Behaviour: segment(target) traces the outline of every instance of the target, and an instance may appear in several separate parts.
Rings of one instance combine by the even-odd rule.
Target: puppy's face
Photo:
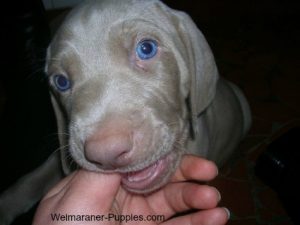
[[[185,102],[188,94],[187,86],[190,81],[187,76],[183,76],[184,65],[178,60],[183,55],[177,50],[183,47],[170,16],[163,12],[160,4],[155,4],[144,1],[106,1],[112,3],[84,5],[73,12],[59,30],[48,50],[47,70],[53,98],[60,109],[64,124],[58,126],[66,126],[69,150],[72,157],[81,167],[92,171],[121,173],[123,186],[130,191],[138,193],[146,193],[154,190],[166,183],[174,171],[180,160],[188,131],[187,121],[188,115]],[[157,12],[154,16],[152,11]]]

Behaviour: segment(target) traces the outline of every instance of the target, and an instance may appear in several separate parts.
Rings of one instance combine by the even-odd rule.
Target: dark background
[[[254,167],[258,157],[276,137],[285,132],[291,127],[299,125],[300,110],[299,101],[300,75],[299,42],[300,38],[299,21],[299,5],[298,1],[268,0],[247,0],[243,1],[233,0],[223,1],[219,0],[189,1],[170,1],[165,1],[171,7],[188,12],[206,37],[215,55],[216,61],[221,75],[234,82],[243,90],[250,103],[253,116],[253,125],[248,135],[239,148],[238,154],[222,169],[219,178],[213,183],[221,190],[223,199],[221,203],[231,209],[232,219],[229,224],[266,224],[288,225],[292,224],[286,208],[282,204],[277,192],[267,186],[254,175]],[[0,187],[0,193],[14,182],[19,177],[37,167],[57,148],[56,125],[49,99],[46,80],[43,71],[45,51],[51,37],[49,24],[55,24],[56,18],[69,10],[57,10],[44,13],[40,1],[30,0],[25,3],[21,1],[8,3],[2,7],[0,90],[0,174],[1,178]],[[15,224],[30,224],[31,213],[20,218]]]

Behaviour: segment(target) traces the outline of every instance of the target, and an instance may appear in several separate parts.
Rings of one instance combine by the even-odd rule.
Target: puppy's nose
[[[102,134],[96,134],[87,140],[85,144],[85,155],[88,160],[98,165],[102,169],[110,170],[118,168],[124,166],[128,165],[130,161],[130,152],[132,148],[132,140],[130,136],[127,132],[112,132],[114,133]]]

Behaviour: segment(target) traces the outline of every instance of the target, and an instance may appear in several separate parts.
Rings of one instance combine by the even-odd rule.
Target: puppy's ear
[[[190,76],[189,95],[189,99],[191,111],[191,116],[193,129],[196,134],[197,132],[197,118],[208,106],[212,101],[215,95],[216,90],[216,86],[218,78],[218,72],[212,52],[205,38],[192,20],[186,13],[174,10],[172,10],[173,16],[175,17],[177,29],[182,42],[183,42],[186,49],[186,53],[187,59],[185,59],[188,69],[188,76]]]
[[[61,159],[63,171],[66,175],[72,172],[71,166],[72,164],[70,155],[68,151],[68,145],[69,147],[68,140],[69,136],[68,136],[67,115],[62,106],[60,102],[60,101],[59,97],[55,95],[55,94],[51,89],[50,91],[50,95],[52,104],[56,118],[57,124],[57,132],[59,140]],[[48,73],[51,51],[51,47],[48,47],[47,52],[46,61],[45,72]]]
[[[61,157],[62,167],[65,174],[67,174],[71,173],[73,169],[71,167],[72,163],[70,160],[72,159],[69,157],[68,148],[68,137],[67,122],[66,113],[64,112],[62,107],[58,100],[54,95],[54,94],[50,92],[51,97],[51,101],[53,106],[56,117],[57,122],[58,136],[59,140]]]

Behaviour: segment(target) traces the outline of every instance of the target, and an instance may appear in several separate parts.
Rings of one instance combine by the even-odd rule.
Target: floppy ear
[[[72,160],[68,151],[68,140],[69,136],[68,136],[67,115],[62,106],[59,99],[51,89],[50,91],[50,95],[52,104],[56,118],[57,126],[57,131],[59,140],[60,148],[61,159],[63,172],[66,174],[68,174],[72,172],[72,167],[71,169],[72,162],[69,160]],[[47,75],[49,72],[49,66],[51,59],[51,49],[55,47],[55,45],[51,44],[50,45],[47,50],[45,72]]]
[[[190,76],[189,96],[189,100],[191,111],[192,127],[194,132],[197,133],[197,119],[200,114],[205,110],[212,101],[215,95],[216,90],[216,86],[218,78],[218,72],[212,52],[205,38],[192,20],[186,13],[174,10],[172,10],[175,17],[177,21],[177,29],[182,42],[183,42],[186,49],[186,55],[187,57],[186,62],[188,69],[188,76]]]
[[[51,101],[53,106],[57,121],[58,135],[60,145],[60,149],[62,166],[64,173],[68,174],[72,172],[71,164],[72,165],[70,157],[68,151],[68,137],[67,122],[66,113],[64,113],[62,108],[61,106],[53,94],[54,93],[50,93],[51,97]]]

